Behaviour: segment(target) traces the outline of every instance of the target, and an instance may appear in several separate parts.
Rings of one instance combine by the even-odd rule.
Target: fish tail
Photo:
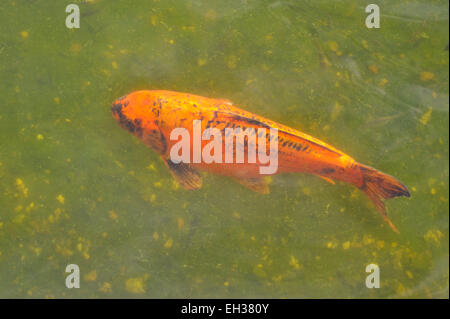
[[[363,182],[360,188],[371,200],[387,224],[397,233],[400,233],[387,216],[385,205],[382,199],[387,199],[404,196],[410,197],[410,194],[408,190],[400,181],[389,175],[381,172],[371,167],[365,165],[359,164],[361,174],[363,178]]]

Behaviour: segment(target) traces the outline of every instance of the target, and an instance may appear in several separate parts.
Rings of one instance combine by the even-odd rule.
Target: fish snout
[[[141,135],[142,131],[141,124],[141,119],[133,117],[134,116],[130,117],[130,109],[131,108],[127,107],[130,103],[129,99],[127,99],[127,95],[116,100],[111,107],[111,111],[114,118],[119,124],[123,128],[134,134]],[[131,115],[133,115],[133,112],[131,112]]]
[[[115,100],[112,105],[111,110],[113,116],[118,122],[122,122],[125,117],[126,117],[124,113],[125,109],[130,103],[128,99],[128,95],[125,95]]]
[[[120,115],[122,111],[122,107],[124,106],[124,101],[126,96],[123,96],[114,101],[112,105],[111,110],[114,116],[115,115]]]
[[[119,113],[120,115],[122,110],[122,105],[119,103],[115,103],[117,102],[113,103],[112,108],[111,106],[111,111],[114,117],[120,117]]]

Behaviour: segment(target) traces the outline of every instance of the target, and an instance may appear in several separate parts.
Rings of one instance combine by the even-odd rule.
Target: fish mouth
[[[122,126],[127,120],[126,116],[123,114],[122,109],[127,106],[125,105],[124,105],[123,101],[125,97],[124,95],[123,97],[116,99],[113,103],[110,109],[111,109],[112,114],[116,121]]]
[[[122,103],[119,102],[119,100],[115,102],[114,102],[111,108],[111,113],[112,111],[113,115],[116,115],[120,117],[122,114],[122,107],[123,107]]]
[[[127,95],[125,95],[115,100],[112,105],[111,110],[112,113],[114,118],[120,122],[122,122],[123,121],[125,117],[123,113],[123,109],[127,107],[130,101],[126,100]]]
[[[115,100],[111,108],[112,113],[114,114],[118,114],[120,116],[122,109],[123,106],[127,106],[122,102],[126,97],[126,95]],[[126,104],[128,104],[127,102]]]

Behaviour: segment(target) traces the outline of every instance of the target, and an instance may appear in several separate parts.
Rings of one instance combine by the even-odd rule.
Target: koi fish
[[[398,234],[397,229],[387,216],[385,205],[383,200],[402,196],[411,197],[408,189],[398,180],[373,168],[359,163],[341,151],[322,141],[299,131],[236,107],[229,100],[208,98],[187,93],[159,90],[145,90],[133,92],[116,100],[111,108],[113,116],[122,127],[138,137],[141,141],[159,154],[175,179],[187,190],[198,189],[203,185],[200,170],[231,177],[243,185],[254,191],[265,194],[269,193],[269,188],[265,178],[258,171],[261,162],[250,163],[249,161],[243,163],[207,162],[203,161],[186,163],[182,162],[176,163],[170,159],[170,151],[177,141],[171,139],[171,131],[176,128],[185,128],[192,136],[193,130],[192,124],[194,120],[200,120],[202,129],[213,127],[222,132],[228,128],[253,129],[265,128],[278,130],[276,138],[270,134],[258,137],[266,140],[266,146],[277,141],[278,153],[278,169],[276,173],[309,173],[322,178],[334,184],[335,180],[352,184],[365,193],[373,203],[386,223]],[[244,150],[247,151],[249,145],[244,142]],[[205,146],[207,141],[201,141],[201,148]],[[190,146],[194,146],[192,140]]]

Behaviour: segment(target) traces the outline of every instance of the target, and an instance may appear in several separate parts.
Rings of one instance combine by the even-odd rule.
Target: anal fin
[[[193,190],[201,188],[202,184],[202,177],[200,173],[190,165],[182,162],[177,164],[172,162],[170,159],[163,159],[163,160],[173,176],[177,181],[181,185],[187,190]]]
[[[268,184],[263,177],[257,177],[255,178],[234,178],[237,182],[253,191],[263,194],[268,194],[270,191]]]
[[[335,185],[335,181],[330,178],[323,176],[317,176],[324,180],[334,185]]]

